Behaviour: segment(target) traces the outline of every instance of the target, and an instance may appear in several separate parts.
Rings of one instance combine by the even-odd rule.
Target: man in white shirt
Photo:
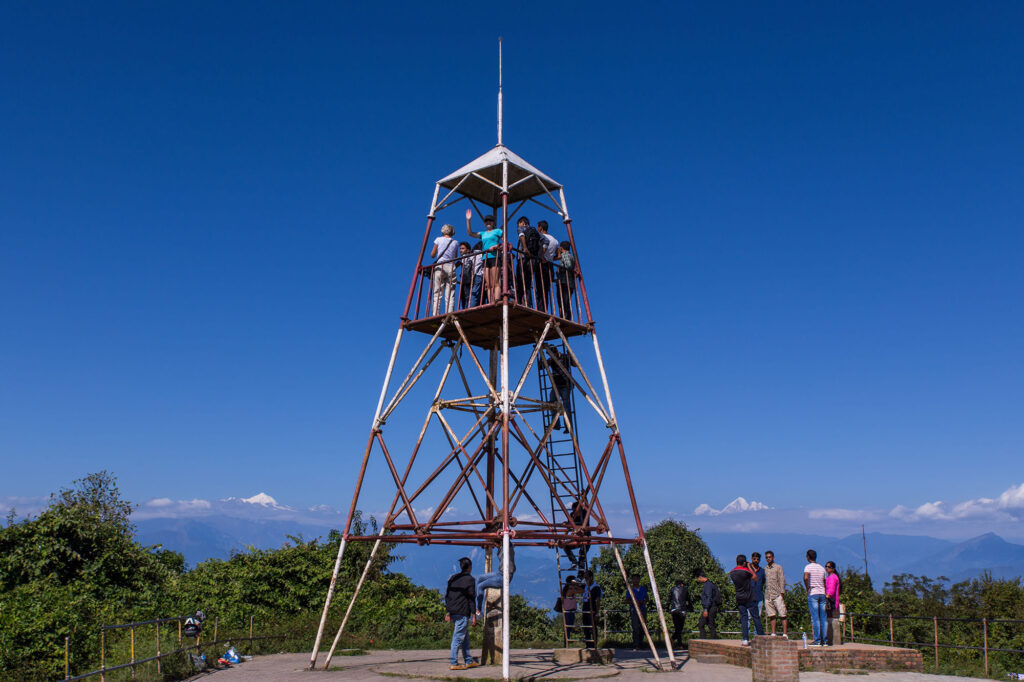
[[[816,551],[810,548],[806,554],[808,563],[804,570],[803,577],[808,599],[808,605],[812,627],[813,645],[826,646],[825,640],[827,624],[825,604],[826,600],[825,587],[826,570],[816,562]]]

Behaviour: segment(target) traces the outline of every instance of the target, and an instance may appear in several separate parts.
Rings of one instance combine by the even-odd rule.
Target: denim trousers
[[[469,639],[470,616],[458,616],[452,615],[453,631],[450,653],[450,665],[458,665],[458,655],[461,648],[463,660],[467,664],[473,662],[470,652]]]
[[[470,307],[475,307],[480,305],[482,284],[482,275],[474,275],[473,278],[470,300]]]
[[[489,588],[502,589],[502,572],[491,572],[479,575],[476,579],[475,589],[476,593],[476,610],[482,614],[485,595],[485,590]]]
[[[759,635],[764,635],[764,629],[760,617],[757,610],[757,601],[753,601],[738,605],[741,624],[742,640],[749,640],[749,623],[752,619],[755,629],[755,633]]]
[[[825,605],[827,596],[823,595],[810,595],[808,598],[808,605],[812,628],[813,644],[824,644],[827,624],[827,619]]]

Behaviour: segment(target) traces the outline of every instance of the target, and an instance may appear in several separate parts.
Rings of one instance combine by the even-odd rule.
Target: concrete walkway
[[[380,650],[357,656],[335,656],[330,671],[305,671],[310,654],[282,654],[260,657],[229,669],[196,676],[192,679],[213,682],[308,682],[345,680],[383,682],[393,682],[397,679],[424,680],[460,680],[501,679],[501,666],[484,666],[464,671],[449,671],[447,652],[435,650],[411,651]],[[608,679],[635,682],[652,682],[651,672],[655,672],[652,655],[621,650],[617,650],[615,663],[606,666],[592,665],[557,666],[551,663],[551,650],[516,649],[512,653],[512,678],[517,679],[540,680],[593,680]],[[715,682],[750,682],[751,674],[749,668],[720,664],[704,664],[686,659],[685,652],[679,659],[683,664],[679,670],[665,674],[665,678]],[[868,682],[958,682],[972,678],[900,672],[857,675],[854,679]],[[853,678],[828,673],[810,672],[800,674],[801,682],[833,682]]]

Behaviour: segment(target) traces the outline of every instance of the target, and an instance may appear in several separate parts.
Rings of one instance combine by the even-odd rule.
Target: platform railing
[[[412,308],[408,318],[413,321],[501,302],[502,259],[500,251],[488,253],[474,252],[451,259],[441,260],[420,266]],[[577,291],[578,273],[576,266],[566,267],[559,261],[549,261],[519,249],[510,249],[507,256],[506,289],[510,302],[522,306],[571,321],[586,322]],[[485,270],[493,269],[498,286],[488,290]]]

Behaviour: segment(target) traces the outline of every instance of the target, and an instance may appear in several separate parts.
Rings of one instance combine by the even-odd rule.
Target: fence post
[[[988,645],[987,640],[987,618],[983,618],[983,646],[984,656],[985,674],[988,675],[989,673]]]
[[[938,626],[937,628],[938,623],[937,616],[933,616],[934,638],[934,662],[935,670],[938,671]]]
[[[893,620],[893,616],[890,612],[889,617],[890,643],[890,646],[894,646],[894,639]]]
[[[64,650],[64,667],[65,679],[70,678],[69,669],[69,637],[65,635]]]
[[[133,624],[130,628],[130,653],[131,673],[131,677],[133,680],[135,679],[136,671],[134,663],[135,663],[135,629]]]
[[[156,659],[158,675],[162,673],[161,669],[161,665],[160,634],[160,622],[157,618],[156,625],[156,645],[157,659]]]
[[[608,632],[607,627],[607,609],[605,609],[602,614],[603,616],[603,640],[607,641],[607,636]],[[596,640],[595,643],[596,646]]]
[[[216,644],[218,640],[218,632],[219,620],[219,616],[215,616],[214,634],[213,639],[213,644]]]
[[[177,641],[179,649],[181,647],[182,635],[182,622],[181,617],[178,617],[177,623],[178,631]]]
[[[101,638],[100,667],[101,668],[100,673],[101,682],[105,682],[105,630],[103,630],[101,625]]]
[[[249,630],[249,639],[250,649],[252,648],[253,634],[253,622],[254,618],[253,615],[250,615]]]
[[[853,618],[853,614],[851,612],[850,617],[850,627],[851,637],[850,635],[851,642],[856,640],[855,639],[855,631]]]

